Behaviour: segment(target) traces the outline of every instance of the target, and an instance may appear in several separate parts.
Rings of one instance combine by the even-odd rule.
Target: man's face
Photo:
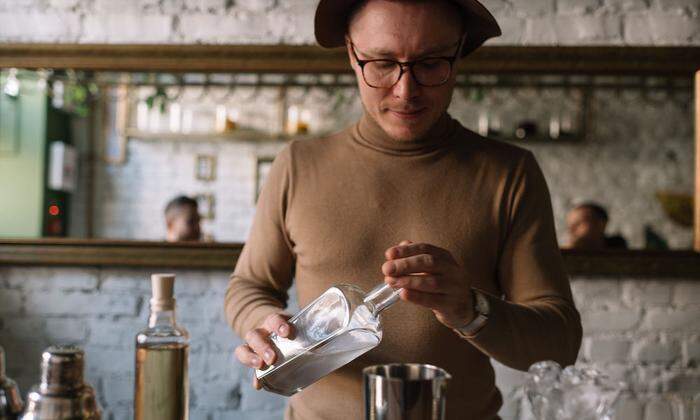
[[[582,247],[588,247],[597,246],[603,243],[605,238],[605,233],[606,223],[598,217],[591,209],[584,207],[579,207],[571,211],[567,216],[567,226],[569,237],[570,245],[579,245]]]
[[[453,56],[457,51],[461,37],[461,22],[457,8],[442,1],[419,2],[407,1],[369,0],[355,15],[349,25],[349,37],[360,60],[377,59],[392,59],[398,61],[409,61],[427,57]],[[348,41],[348,53],[358,81],[361,98],[366,112],[392,138],[398,141],[408,141],[420,138],[426,134],[447,109],[450,103],[455,83],[455,70],[449,80],[441,86],[421,87],[408,72],[404,72],[400,80],[392,88],[372,88],[364,82],[361,69],[355,60]]]
[[[185,206],[174,211],[168,222],[168,237],[170,241],[199,241],[201,236],[200,223],[200,218],[197,208],[192,206]]]

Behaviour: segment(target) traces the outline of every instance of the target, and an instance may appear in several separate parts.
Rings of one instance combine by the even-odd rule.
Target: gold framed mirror
[[[344,75],[349,72],[344,51],[330,51],[310,46],[117,45],[56,44],[5,44],[0,47],[0,67],[33,70],[47,69],[81,71],[91,75],[100,72],[153,74],[159,72],[178,74],[188,73],[215,74],[229,73],[314,74]],[[644,78],[690,78],[700,67],[700,49],[695,47],[485,47],[460,64],[460,74],[488,74],[508,78],[514,75],[523,78],[549,75]],[[118,248],[127,254],[115,253],[109,264],[119,265],[120,258],[132,265],[135,260],[127,255],[136,255],[151,247],[142,241],[128,242],[104,240],[39,239],[35,240],[0,240],[0,263],[57,263],[56,258],[67,263],[83,264],[81,258],[74,255],[72,251],[88,254]],[[612,254],[563,251],[571,270],[576,273],[615,272],[643,274],[675,271],[677,275],[700,272],[700,265],[691,251],[658,252],[640,251],[616,252]],[[695,174],[694,201],[698,202],[700,195],[698,176],[700,172],[700,139],[697,130],[700,118],[697,114],[700,76],[695,74]],[[175,259],[169,260],[167,255],[175,255],[175,249],[199,252],[200,247],[211,250],[219,245],[163,245],[164,249],[158,264],[177,263]],[[700,251],[700,212],[695,205],[692,241],[695,251]],[[114,163],[122,163],[126,152],[126,143],[117,141],[113,150]],[[283,115],[282,126],[288,119],[289,104],[283,104],[278,115]],[[241,247],[239,243],[220,245],[227,252]],[[668,259],[671,254],[679,257],[677,264]],[[108,263],[102,260],[92,260],[91,264]],[[680,267],[668,270],[668,264]],[[106,243],[114,243],[116,248],[110,248]],[[41,256],[55,255],[48,260]],[[224,262],[212,262],[216,266]]]

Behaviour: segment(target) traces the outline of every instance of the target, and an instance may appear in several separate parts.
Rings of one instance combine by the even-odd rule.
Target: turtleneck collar
[[[429,153],[445,147],[456,130],[457,126],[456,122],[445,112],[432,128],[421,138],[408,141],[401,141],[391,138],[379,125],[375,120],[365,113],[352,130],[352,137],[356,142],[380,152],[395,155],[417,155]]]

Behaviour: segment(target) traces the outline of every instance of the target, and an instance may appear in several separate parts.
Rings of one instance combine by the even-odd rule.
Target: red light
[[[60,210],[58,206],[54,205],[51,205],[49,208],[49,214],[52,216],[57,216],[60,214]]]

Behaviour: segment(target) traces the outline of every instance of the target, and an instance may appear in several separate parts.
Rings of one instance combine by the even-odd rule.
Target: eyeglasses
[[[351,50],[354,57],[361,69],[365,83],[372,88],[391,88],[399,81],[407,69],[417,84],[424,87],[435,87],[445,84],[450,78],[454,64],[460,53],[465,37],[461,36],[456,53],[452,56],[428,57],[418,60],[402,62],[394,60],[384,59],[361,60],[357,55],[354,44],[350,40]]]

